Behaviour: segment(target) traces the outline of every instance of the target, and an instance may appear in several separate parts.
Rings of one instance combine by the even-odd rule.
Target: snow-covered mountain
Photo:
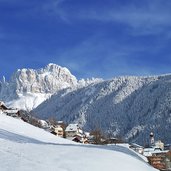
[[[93,83],[85,87],[73,90],[69,89],[59,91],[49,99],[36,108],[33,112],[38,116],[42,118],[47,118],[54,115],[59,120],[63,120],[68,123],[75,122],[80,124],[86,130],[91,130],[95,128],[101,128],[107,134],[116,136],[118,135],[130,140],[135,141],[144,145],[149,143],[149,135],[152,130],[155,135],[155,139],[159,139],[167,143],[171,143],[171,134],[167,134],[171,129],[171,75],[162,75],[164,76],[142,77],[134,77],[132,76],[120,77],[105,81],[102,81],[98,83]]]
[[[36,107],[45,100],[47,99],[53,94],[60,90],[70,87],[71,89],[75,89],[86,86],[92,83],[102,81],[102,79],[93,78],[91,79],[85,79],[77,80],[75,76],[73,76],[67,68],[54,64],[50,63],[45,68],[37,69],[39,70],[29,69],[19,69],[14,73],[9,81],[6,81],[4,76],[1,82],[0,80],[0,100],[5,102],[9,107],[12,107],[22,109],[29,111],[35,108]]]
[[[103,171],[105,170],[110,171],[117,170],[140,171],[158,171],[144,161],[142,157],[138,156],[135,152],[131,151],[127,146],[112,145],[110,146],[103,146],[87,145],[77,144],[71,141],[64,139],[60,138],[41,129],[28,124],[18,119],[13,118],[0,113],[0,161],[1,171],[32,171],[36,170],[45,171],[49,170],[52,171],[56,170],[61,171],[67,170],[68,171]]]
[[[0,83],[0,99],[4,101],[8,106],[15,107],[21,109],[30,110],[34,108],[39,104],[49,97],[54,93],[59,90],[69,87],[73,87],[77,85],[77,80],[70,72],[67,68],[64,68],[54,64],[48,64],[46,67],[38,70],[30,69],[18,69],[12,76],[10,80],[11,81],[5,81],[5,77]]]
[[[144,77],[139,77],[129,76],[114,78],[110,80],[105,80],[93,78],[94,79],[87,79],[77,80],[75,76],[72,75],[68,69],[59,66],[55,64],[48,64],[46,67],[38,70],[26,69],[17,70],[13,75],[9,81],[6,81],[4,77],[0,84],[0,100],[4,101],[7,106],[22,109],[29,111],[37,107],[33,112],[40,118],[49,118],[50,116],[54,116],[59,120],[63,120],[68,123],[74,122],[78,123],[86,130],[91,130],[98,127],[102,129],[106,133],[114,136],[118,135],[130,140],[139,142],[144,145],[148,142],[150,132],[153,131],[156,139],[160,139],[170,143],[171,141],[171,134],[167,134],[171,127],[171,75]]]

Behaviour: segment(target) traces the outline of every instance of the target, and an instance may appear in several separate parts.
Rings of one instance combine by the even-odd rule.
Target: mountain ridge
[[[164,76],[146,77],[136,77],[132,76],[120,77],[98,83],[88,85],[88,86],[73,91],[67,90],[58,92],[49,99],[32,111],[40,117],[45,118],[53,116],[60,120],[63,120],[68,123],[71,122],[79,123],[84,129],[89,131],[98,127],[107,134],[114,136],[121,136],[129,141],[135,141],[143,145],[149,143],[149,133],[153,130],[156,139],[160,139],[168,143],[171,141],[171,137],[166,130],[170,130],[171,116],[171,75],[162,75]]]
[[[127,76],[115,77],[111,79],[105,80],[97,78],[76,80],[78,79],[71,74],[67,68],[59,66],[55,64],[48,64],[46,67],[38,70],[28,69],[23,69],[17,70],[9,81],[6,81],[4,77],[0,84],[0,99],[5,102],[8,106],[25,110],[30,111],[40,118],[46,119],[53,116],[68,123],[79,123],[85,130],[89,131],[98,127],[107,135],[116,136],[120,136],[129,141],[135,141],[143,145],[148,143],[149,133],[153,130],[156,139],[160,139],[168,143],[171,141],[171,136],[167,132],[171,127],[171,75],[169,74],[154,76]]]

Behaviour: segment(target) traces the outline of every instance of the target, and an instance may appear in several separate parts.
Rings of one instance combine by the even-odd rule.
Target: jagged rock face
[[[165,75],[167,76],[145,77],[121,77],[110,80],[92,84],[82,88],[73,91],[71,89],[60,91],[56,94],[36,108],[33,112],[42,118],[47,118],[54,115],[59,120],[63,120],[68,123],[78,123],[88,131],[97,127],[101,129],[105,132],[115,136],[121,136],[131,141],[135,141],[143,145],[149,142],[149,133],[153,131],[156,139],[160,139],[168,143],[171,141],[171,135],[168,133],[171,129],[171,75]]]
[[[77,86],[77,79],[71,74],[67,68],[64,68],[59,66],[55,64],[50,64],[43,68],[38,70],[28,69],[20,69],[15,72],[12,76],[10,81],[6,82],[4,78],[0,85],[0,99],[4,101],[11,106],[29,110],[39,104],[43,101],[48,97],[59,90],[69,87],[73,87]],[[31,106],[27,106],[27,104],[23,104],[24,102],[23,96],[29,97],[27,96],[29,95],[31,102]],[[23,100],[21,103],[17,104],[16,102],[17,100],[21,100],[21,96]],[[34,100],[38,99],[34,106],[32,106],[33,100],[36,101]]]
[[[55,64],[48,64],[46,67],[38,70],[30,69],[19,69],[12,75],[11,80],[7,82],[3,76],[3,80],[0,83],[0,100],[3,100],[9,107],[13,107],[26,110],[29,111],[36,107],[45,100],[47,99],[53,94],[59,91],[60,90],[67,88],[76,89],[87,86],[90,84],[97,82],[101,82],[103,80],[95,78],[83,80],[85,79],[83,79],[78,81],[75,76],[73,76],[67,68],[59,66]]]
[[[76,86],[77,82],[77,79],[72,75],[71,74],[68,69],[60,67],[60,66],[53,64],[49,64],[48,66],[43,69],[38,70],[28,69],[22,69],[17,71],[12,77],[11,82],[12,82],[16,83],[17,87],[17,93],[23,93],[27,92],[38,93],[54,93],[58,90],[69,87],[74,86]]]

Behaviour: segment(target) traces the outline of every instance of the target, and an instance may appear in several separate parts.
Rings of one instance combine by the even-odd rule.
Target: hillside
[[[0,161],[1,171],[7,171],[11,170],[16,171],[24,171],[43,170],[41,171],[49,170],[53,171],[54,170],[62,171],[66,170],[71,171],[88,171],[86,170],[102,171],[106,170],[110,171],[114,170],[143,171],[153,171],[157,170],[147,164],[137,155],[126,147],[122,146],[100,146],[86,145],[76,144],[68,140],[63,139],[55,136],[41,129],[35,127],[24,122],[20,120],[9,117],[3,114],[0,114],[0,150],[1,154],[0,157]]]
[[[152,130],[155,135],[155,139],[159,139],[167,143],[171,143],[171,135],[167,133],[171,128],[171,75],[162,75],[164,76],[144,77],[120,77],[98,83],[94,83],[85,87],[77,89],[73,91],[70,89],[63,90],[58,92],[49,99],[32,111],[38,116],[42,118],[47,118],[54,115],[59,120],[63,120],[68,123],[74,122],[80,124],[84,129],[89,131],[95,128],[100,128],[107,134],[114,136],[119,136],[127,140],[137,142],[143,145],[148,144],[149,140],[149,134]]]

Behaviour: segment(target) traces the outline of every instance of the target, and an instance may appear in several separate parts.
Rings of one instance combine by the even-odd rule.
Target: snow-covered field
[[[68,140],[57,137],[41,129],[37,128],[22,121],[5,115],[0,113],[0,170],[3,171],[48,171],[113,171],[153,171],[157,170],[150,166],[140,157],[126,147],[117,145],[103,146],[87,145],[77,144]]]

